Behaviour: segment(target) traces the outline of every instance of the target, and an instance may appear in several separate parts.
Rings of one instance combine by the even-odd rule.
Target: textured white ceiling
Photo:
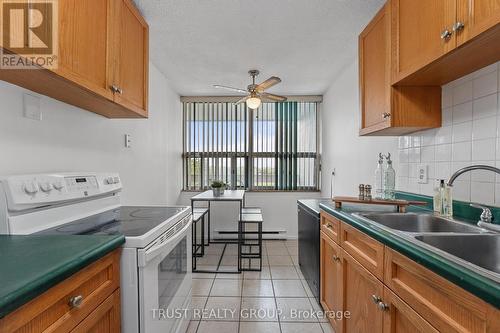
[[[188,96],[203,95],[228,95],[232,94],[212,87],[213,83],[245,88],[249,83],[248,70],[254,68],[261,70],[259,82],[272,75],[280,76],[284,82],[272,88],[269,92],[290,95],[313,94],[323,94],[338,73],[357,56],[357,35],[382,5],[383,0],[134,0],[150,25],[150,55],[153,62],[169,79],[173,87],[179,94]]]

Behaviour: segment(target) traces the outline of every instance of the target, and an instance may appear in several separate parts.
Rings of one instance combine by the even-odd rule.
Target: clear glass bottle
[[[373,194],[375,199],[383,199],[384,197],[384,183],[383,179],[385,170],[384,171],[383,161],[383,157],[381,153],[379,153],[379,158],[376,170],[375,171],[373,190]]]
[[[387,158],[387,166],[384,173],[384,199],[389,200],[394,200],[395,198],[395,178],[396,176],[394,168],[392,166],[392,162],[390,158],[390,153]]]

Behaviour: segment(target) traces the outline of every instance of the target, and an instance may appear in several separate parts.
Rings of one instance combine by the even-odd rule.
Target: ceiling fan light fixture
[[[260,107],[262,103],[261,99],[257,97],[253,96],[246,100],[247,106],[251,109],[256,109]]]

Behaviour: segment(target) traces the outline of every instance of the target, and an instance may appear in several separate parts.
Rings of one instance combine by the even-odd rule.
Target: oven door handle
[[[147,250],[141,253],[138,258],[138,267],[144,267],[153,259],[164,252],[168,245],[176,242],[183,237],[184,233],[190,228],[191,224],[191,217],[189,217],[189,222],[179,231],[171,238],[166,241],[154,246]]]

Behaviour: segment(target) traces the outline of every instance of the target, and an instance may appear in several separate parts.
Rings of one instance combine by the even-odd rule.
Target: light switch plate
[[[428,182],[428,165],[426,164],[419,164],[418,166],[417,173],[418,171],[417,177],[418,175],[418,183],[423,184],[427,184]]]
[[[127,134],[125,134],[125,147],[127,148],[131,148],[132,140],[131,135]]]
[[[40,107],[40,97],[33,95],[24,93],[23,98],[24,117],[35,120],[40,121],[42,120],[42,113]]]

